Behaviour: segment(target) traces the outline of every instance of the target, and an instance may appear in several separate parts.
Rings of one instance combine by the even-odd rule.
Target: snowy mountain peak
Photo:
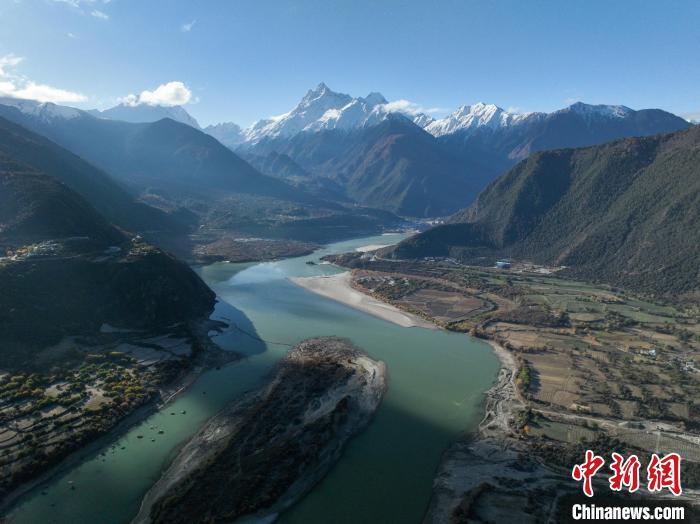
[[[182,106],[167,106],[143,104],[133,105],[123,103],[103,111],[95,110],[89,112],[97,117],[136,123],[141,123],[154,122],[166,118],[170,118],[174,120],[188,125],[197,129],[201,129],[198,123]]]
[[[289,137],[304,131],[308,132],[337,129],[342,130],[356,129],[377,124],[385,119],[392,110],[384,96],[377,92],[371,92],[365,97],[354,98],[350,95],[336,92],[331,89],[322,81],[317,87],[308,91],[296,107],[287,113],[259,121],[243,131],[242,136],[246,144],[253,145],[266,138]],[[418,115],[425,119],[425,115]]]
[[[496,128],[508,126],[529,117],[531,114],[510,113],[495,105],[480,102],[472,105],[464,105],[459,107],[452,113],[444,118],[432,121],[424,127],[427,131],[436,136],[440,136],[460,131],[472,131],[479,128]]]
[[[586,104],[582,102],[577,102],[562,111],[570,111],[588,117],[596,115],[611,118],[623,118],[634,112],[633,110],[625,106],[619,105],[605,105],[601,104],[597,105]]]
[[[214,125],[207,126],[203,131],[217,139],[220,142],[230,148],[234,148],[240,144],[244,139],[240,126],[232,122],[225,122]]]
[[[388,102],[382,94],[378,92],[371,92],[362,100],[370,106],[374,106],[382,104],[387,104]]]
[[[0,105],[13,107],[25,114],[33,116],[45,121],[50,121],[54,119],[71,119],[79,116],[84,113],[78,109],[66,106],[57,105],[50,102],[40,102],[33,100],[28,100],[9,97],[0,97]]]
[[[352,98],[348,95],[343,94],[332,91],[325,83],[321,82],[315,89],[308,91],[296,109],[317,106],[334,106],[338,104],[349,102]]]

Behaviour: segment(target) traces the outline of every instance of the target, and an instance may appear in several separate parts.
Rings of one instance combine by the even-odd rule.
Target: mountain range
[[[422,113],[410,113],[376,92],[360,98],[333,91],[323,83],[308,91],[293,109],[282,115],[258,121],[245,130],[229,122],[201,129],[183,108],[123,104],[101,112],[88,112],[47,104],[0,100],[0,115],[48,137],[102,169],[135,192],[141,198],[169,212],[180,212],[185,194],[211,200],[214,193],[244,194],[309,203],[322,199],[326,208],[352,203],[414,218],[447,216],[472,202],[490,181],[535,151],[592,145],[627,136],[646,136],[687,128],[690,124],[678,116],[656,109],[636,111],[623,106],[575,104],[553,113],[511,113],[491,104],[464,105],[442,119],[434,119]],[[198,220],[183,213],[180,218],[193,224]],[[184,205],[194,213],[199,205]]]
[[[535,153],[489,185],[471,206],[455,214],[448,222],[403,242],[387,255],[397,258],[418,258],[428,256],[450,256],[470,263],[491,264],[497,259],[505,257],[567,267],[565,274],[586,280],[607,282],[655,295],[690,293],[700,288],[700,278],[697,261],[700,254],[700,188],[700,126],[695,126],[671,134],[620,139],[602,145],[576,149],[563,149]]]
[[[386,225],[399,223],[400,219],[394,215],[320,197],[278,178],[262,174],[241,157],[209,135],[193,127],[167,118],[147,123],[134,123],[97,117],[85,111],[48,104],[11,100],[11,106],[0,102],[0,116],[47,138],[103,171],[106,175],[95,175],[95,180],[109,180],[114,189],[109,194],[124,193],[131,202],[137,201],[140,206],[192,231],[200,227],[232,230],[240,234],[276,237],[293,234],[304,240],[320,241],[352,235],[352,226],[369,233],[379,231]],[[120,221],[117,216],[109,216],[113,221],[132,231],[165,230],[149,223]]]
[[[330,179],[349,198],[365,205],[378,206],[401,215],[419,217],[448,215],[473,200],[490,181],[532,152],[554,148],[592,145],[627,136],[644,136],[686,128],[690,124],[678,116],[659,110],[634,110],[621,106],[594,106],[578,103],[554,113],[511,114],[496,106],[482,103],[463,107],[438,121],[423,114],[407,114],[395,111],[381,94],[373,93],[361,99],[335,93],[322,83],[315,90],[310,90],[293,110],[279,117],[258,122],[240,133],[236,149],[244,155],[283,154],[304,170],[309,184],[320,179]],[[274,166],[268,166],[268,174],[285,177],[285,171],[274,172]]]

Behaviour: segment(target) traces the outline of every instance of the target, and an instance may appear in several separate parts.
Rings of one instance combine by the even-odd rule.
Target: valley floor
[[[119,330],[105,325],[100,336],[88,341],[80,337],[68,337],[55,347],[48,348],[37,356],[37,362],[44,362],[49,372],[3,374],[0,379],[0,485],[3,491],[0,509],[7,508],[25,493],[59,473],[70,468],[92,452],[104,446],[104,439],[122,432],[150,415],[157,406],[161,407],[171,402],[205,370],[241,358],[238,354],[221,350],[209,339],[208,332],[219,327],[217,322],[204,320],[193,326],[175,326],[169,332],[153,333]],[[67,356],[66,365],[59,369],[52,363]]]
[[[496,385],[488,392],[485,403],[486,413],[476,436],[466,436],[446,453],[435,481],[433,500],[425,522],[462,522],[473,518],[499,521],[498,507],[521,508],[521,522],[538,522],[551,518],[558,521],[580,494],[580,486],[570,479],[571,466],[582,461],[586,448],[608,456],[613,451],[626,455],[635,452],[645,464],[651,453],[679,452],[683,458],[684,497],[676,503],[697,503],[700,472],[700,435],[695,424],[699,402],[700,325],[697,310],[682,305],[654,304],[617,290],[564,280],[535,268],[513,271],[457,266],[436,261],[392,262],[356,254],[329,257],[330,261],[353,270],[342,275],[343,286],[445,328],[468,333],[491,342],[503,365]],[[329,293],[330,282],[323,286],[305,284],[306,288],[345,302],[361,302],[346,290]],[[362,310],[375,314],[379,308],[366,307]],[[610,494],[607,486],[600,486],[601,493]]]

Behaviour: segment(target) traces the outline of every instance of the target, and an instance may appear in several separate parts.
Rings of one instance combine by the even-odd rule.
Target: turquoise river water
[[[430,499],[432,480],[442,453],[461,432],[473,428],[480,418],[483,394],[493,382],[499,363],[487,344],[464,335],[416,327],[404,328],[308,292],[288,282],[287,277],[338,273],[341,269],[327,264],[307,265],[327,254],[347,252],[366,245],[391,244],[404,238],[398,234],[363,238],[331,244],[308,256],[267,263],[243,264],[220,263],[200,268],[200,275],[220,298],[213,317],[228,321],[232,327],[216,337],[221,346],[246,354],[246,359],[202,375],[193,386],[172,403],[130,429],[127,433],[25,497],[10,514],[10,523],[113,524],[129,522],[137,512],[142,497],[172,459],[179,446],[227,403],[260,383],[290,345],[310,336],[333,335],[348,337],[375,358],[387,362],[390,387],[370,426],[347,444],[342,457],[327,476],[304,499],[280,517],[279,522],[304,524],[349,523],[419,523]]]

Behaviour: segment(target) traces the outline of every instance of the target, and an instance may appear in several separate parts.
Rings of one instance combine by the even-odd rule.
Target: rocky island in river
[[[321,479],[339,457],[344,443],[368,423],[381,400],[386,388],[385,364],[370,358],[346,339],[335,337],[319,337],[305,340],[293,347],[276,367],[265,386],[238,399],[213,418],[185,446],[161,478],[147,494],[135,522],[233,522],[245,516],[268,520],[297,500]]]

